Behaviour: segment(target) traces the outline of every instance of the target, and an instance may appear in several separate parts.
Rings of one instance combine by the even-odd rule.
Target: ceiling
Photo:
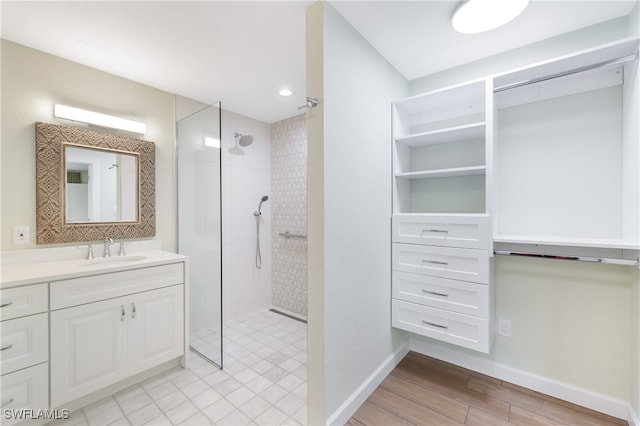
[[[0,5],[2,38],[154,87],[210,104],[221,100],[225,109],[269,123],[299,114],[298,107],[305,103],[305,13],[312,0],[269,1],[13,1],[2,0]],[[569,1],[533,0],[523,14],[505,27],[480,35],[460,35],[450,27],[450,18],[458,0],[432,1],[369,0],[365,1],[334,1],[333,5],[397,70],[410,80],[580,28],[629,14],[637,0]],[[285,87],[295,91],[291,97],[279,97],[278,90]]]

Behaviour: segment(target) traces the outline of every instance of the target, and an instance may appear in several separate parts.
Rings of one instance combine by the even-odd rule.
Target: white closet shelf
[[[409,147],[417,147],[435,144],[447,143],[465,140],[476,139],[480,139],[484,140],[485,132],[485,121],[474,123],[426,132],[415,134],[408,136],[397,138],[395,141]]]
[[[394,174],[396,177],[410,180],[437,178],[443,178],[465,176],[484,175],[486,172],[486,166],[473,166],[469,167],[451,168],[425,171],[419,171],[399,173]]]
[[[524,235],[498,235],[493,236],[494,243],[507,243],[530,244],[566,246],[581,247],[603,248],[640,250],[640,243],[636,243],[620,239],[594,238],[583,238],[559,237]]]

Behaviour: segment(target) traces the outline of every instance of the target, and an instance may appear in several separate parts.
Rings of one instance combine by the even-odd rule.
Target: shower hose
[[[262,264],[261,253],[259,237],[260,225],[260,215],[256,215],[256,253],[255,264],[257,269],[261,269]]]

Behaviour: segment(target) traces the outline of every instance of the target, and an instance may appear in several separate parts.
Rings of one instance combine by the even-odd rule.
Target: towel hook
[[[312,98],[307,96],[306,99],[306,104],[299,107],[298,106],[298,110],[300,110],[306,108],[313,108],[317,106],[319,102],[317,98]]]

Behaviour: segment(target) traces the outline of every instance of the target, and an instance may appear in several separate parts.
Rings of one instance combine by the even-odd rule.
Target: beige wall
[[[36,217],[35,212],[35,141],[34,122],[39,121],[62,125],[81,127],[81,124],[53,118],[53,104],[61,103],[138,120],[147,123],[147,133],[140,138],[156,142],[156,238],[161,240],[164,249],[172,251],[176,250],[176,208],[174,95],[4,40],[2,40],[1,51],[2,64],[1,87],[2,96],[1,163],[1,250],[11,250],[35,248]],[[12,241],[12,230],[14,225],[26,225],[30,226],[31,240],[29,244],[14,245]]]

